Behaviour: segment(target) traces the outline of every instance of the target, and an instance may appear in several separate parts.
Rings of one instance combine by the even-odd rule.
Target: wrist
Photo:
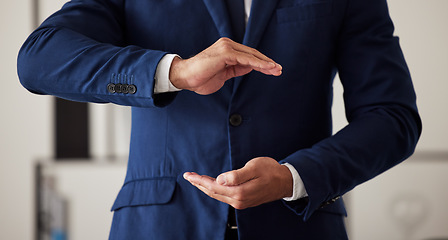
[[[170,69],[174,58],[179,55],[175,54],[166,54],[159,62],[158,66],[157,67],[154,79],[155,80],[154,87],[154,93],[157,94],[159,93],[174,92],[182,90],[173,86],[169,78]]]
[[[283,189],[281,198],[289,198],[293,196],[294,190],[293,192],[294,186],[294,182],[293,177],[290,170],[287,166],[283,165],[281,165],[283,181],[282,182]]]
[[[297,170],[289,163],[283,163],[282,165],[288,168],[292,176],[293,182],[293,192],[292,196],[283,198],[283,200],[288,201],[294,201],[304,197],[307,197],[308,195],[305,188],[304,184]]]
[[[182,62],[185,61],[178,56],[175,56],[172,62],[169,73],[169,79],[172,85],[177,88],[180,89],[186,89],[186,88],[182,86],[185,85],[181,83],[185,82],[181,79],[183,79],[181,75],[182,71]]]

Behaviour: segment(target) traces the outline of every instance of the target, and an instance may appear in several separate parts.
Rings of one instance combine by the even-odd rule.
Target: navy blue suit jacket
[[[21,48],[18,59],[18,72],[22,84],[33,93],[53,95],[70,100],[117,104],[132,106],[132,123],[131,146],[126,180],[113,206],[115,212],[110,239],[223,239],[229,206],[208,197],[182,178],[183,172],[192,171],[213,176],[232,169],[240,168],[253,157],[268,156],[293,165],[299,173],[310,197],[292,202],[277,201],[237,212],[240,239],[345,239],[341,216],[346,214],[341,200],[321,208],[323,204],[343,194],[404,160],[414,151],[421,129],[412,82],[389,16],[386,0],[254,0],[243,43],[256,49],[283,65],[283,74],[279,77],[267,76],[256,72],[228,81],[221,90],[206,97],[188,91],[160,94],[153,93],[155,71],[159,61],[166,53],[176,53],[185,58],[191,57],[209,46],[221,37],[233,37],[224,1],[218,0],[75,0],[68,3],[33,32]],[[349,125],[332,137],[331,109],[333,93],[332,84],[337,71],[343,84],[346,113]],[[229,116],[240,113],[243,122],[238,126],[229,125]],[[124,84],[126,91],[111,91],[111,84]]]

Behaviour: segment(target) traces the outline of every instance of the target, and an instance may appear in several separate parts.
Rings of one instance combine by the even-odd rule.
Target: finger
[[[217,184],[216,179],[209,176],[203,175],[199,175],[196,173],[184,173],[184,178],[188,181],[193,185],[199,188],[199,187],[203,188],[208,189],[208,191],[221,194],[226,192],[226,190],[221,185]]]
[[[270,62],[274,62],[274,61],[255,49],[229,39],[224,37],[215,42],[211,47],[215,47],[216,46],[224,50],[228,50],[232,49],[236,51],[243,52],[253,55],[262,60]]]
[[[255,49],[235,42],[230,39],[226,38],[221,38],[210,48],[215,48],[219,49],[220,54],[218,56],[225,58],[225,65],[236,65],[238,64],[251,66],[255,70],[265,73],[265,74],[280,75],[282,67],[277,63]],[[274,71],[265,71],[271,69]]]
[[[203,191],[208,193],[208,195],[219,195],[226,196],[232,198],[235,194],[236,188],[229,187],[218,183],[215,178],[213,178],[209,176],[203,175],[199,175],[195,173],[185,173],[184,176],[185,179],[195,186],[199,188]]]
[[[242,44],[229,39],[231,44],[230,44],[234,50],[247,53],[253,55],[258,58],[265,61],[271,62],[275,62],[270,58],[265,55],[256,49]]]
[[[228,59],[226,59],[226,64],[231,65],[241,64],[244,65],[250,65],[254,67],[270,69],[280,67],[282,67],[274,61],[270,59],[263,59],[256,56],[250,53],[242,51],[234,50],[227,55],[223,55],[228,57]]]
[[[204,186],[196,185],[196,187],[210,197],[230,205],[237,209],[244,209],[250,207],[256,206],[266,202],[264,196],[266,193],[258,188],[257,183],[254,182],[258,181],[256,179],[237,186],[223,186],[210,189]],[[219,189],[225,189],[226,191],[221,192]],[[262,198],[259,197],[263,194]]]
[[[232,66],[236,66],[241,65],[245,67],[249,67],[253,69],[254,70],[261,72],[268,75],[273,75],[277,76],[281,75],[282,71],[282,66],[274,62],[270,62],[262,60],[250,54],[245,53],[236,51],[234,54],[230,54],[226,56],[225,63],[228,65]]]
[[[202,191],[209,196],[221,201],[226,201],[224,202],[228,203],[232,201],[232,197],[231,196],[232,194],[229,188],[218,184],[217,183],[214,178],[204,175],[199,175],[195,173],[184,173],[184,178],[188,181],[193,185]]]
[[[227,72],[225,74],[225,79],[229,79],[235,77],[242,76],[249,73],[253,70],[254,70],[252,67],[248,66],[239,65],[236,65],[232,66],[228,66]]]
[[[259,51],[257,49],[253,48],[247,46],[242,44],[236,43],[233,47],[236,51],[243,52],[254,56],[261,60],[268,62],[271,62],[275,63],[275,61],[270,58]]]
[[[255,49],[238,43],[237,43],[233,46],[236,51],[237,51],[251,55],[263,61],[270,63],[274,63],[276,65],[270,65],[273,66],[282,68],[280,64],[277,63],[272,59],[268,57],[262,53]]]
[[[264,203],[264,202],[257,201],[257,194],[260,194],[262,191],[257,186],[257,179],[245,183],[237,186],[224,186],[217,183],[214,178],[207,176],[202,176],[195,173],[185,173],[184,176],[191,184],[210,197],[230,205],[237,209],[243,209],[254,206]]]
[[[228,186],[236,186],[250,181],[257,178],[256,172],[255,171],[253,167],[247,165],[240,169],[227,172],[221,174],[217,177],[216,182],[221,185]]]
[[[191,183],[196,187],[205,194],[212,198],[230,205],[237,209],[246,209],[244,208],[255,206],[262,203],[255,204],[246,196],[242,192],[245,187],[239,186],[232,186],[228,187],[220,185],[215,182],[209,185],[204,182],[199,183]]]
[[[216,188],[209,188],[203,185],[197,184],[192,184],[196,187],[210,197],[222,202],[224,202],[231,205],[235,203],[237,201],[231,196],[229,196],[218,191],[216,191]]]
[[[216,181],[215,180],[215,179],[209,176],[205,175],[200,175],[194,172],[187,172],[183,174],[184,179],[185,179],[191,183],[200,184],[212,182]]]

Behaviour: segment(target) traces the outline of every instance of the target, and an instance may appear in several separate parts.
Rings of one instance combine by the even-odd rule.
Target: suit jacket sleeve
[[[62,9],[50,17],[36,30],[29,37],[21,48],[18,58],[18,72],[20,80],[23,86],[32,92],[42,94],[48,94],[71,100],[104,103],[110,102],[122,105],[149,107],[168,104],[174,98],[175,93],[153,95],[155,73],[158,62],[166,53],[162,51],[149,50],[134,46],[124,44],[125,32],[122,1],[116,0],[110,1],[100,0],[86,1],[74,0],[64,5]],[[110,93],[107,87],[109,83],[120,84],[131,84],[136,86],[136,94]]]
[[[398,38],[392,36],[394,28],[389,16],[385,0],[372,0],[364,1],[350,0],[347,5],[344,22],[340,34],[336,56],[337,67],[344,89],[344,98],[347,118],[350,124],[336,134],[318,143],[311,148],[298,151],[283,160],[292,164],[298,171],[303,181],[309,198],[291,202],[285,202],[286,205],[306,219],[324,203],[347,192],[356,186],[376,176],[407,158],[413,152],[421,131],[421,125],[416,106],[416,98],[408,70],[398,42]]]

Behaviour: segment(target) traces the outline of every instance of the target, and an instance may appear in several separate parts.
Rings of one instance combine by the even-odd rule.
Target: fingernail
[[[190,173],[186,172],[183,174],[183,178],[187,180],[189,180]]]
[[[226,185],[227,181],[226,176],[224,175],[219,175],[216,180],[218,183],[218,184],[222,185]]]

